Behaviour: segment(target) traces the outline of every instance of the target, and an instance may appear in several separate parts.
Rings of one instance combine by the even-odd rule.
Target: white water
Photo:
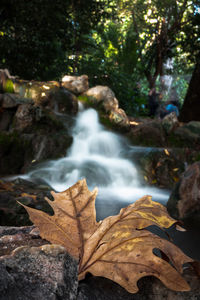
[[[137,171],[133,163],[127,157],[127,151],[131,148],[121,136],[105,130],[98,120],[98,115],[96,111],[92,109],[88,109],[79,113],[74,127],[72,132],[74,140],[72,145],[65,157],[57,160],[52,160],[38,166],[27,174],[19,177],[29,180],[36,181],[40,180],[44,181],[54,189],[59,192],[64,190],[71,186],[82,178],[86,178],[90,190],[97,186],[99,191],[97,199],[97,215],[101,218],[111,214],[118,213],[119,209],[147,194],[152,195],[153,200],[165,203],[169,197],[168,192],[158,189],[142,185],[139,180]]]

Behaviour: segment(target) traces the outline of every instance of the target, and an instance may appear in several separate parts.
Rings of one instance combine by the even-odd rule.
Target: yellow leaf
[[[183,253],[179,248],[168,241],[159,237],[148,231],[145,228],[152,225],[156,225],[162,228],[168,228],[177,222],[169,216],[165,207],[158,203],[152,201],[150,196],[145,196],[134,203],[122,209],[118,215],[109,217],[100,222],[96,222],[95,200],[97,193],[97,188],[92,192],[89,191],[85,180],[80,180],[76,184],[65,191],[60,193],[51,192],[55,201],[46,199],[54,211],[54,215],[51,216],[41,211],[23,205],[29,214],[30,218],[39,229],[42,237],[53,243],[63,245],[69,253],[79,261],[79,280],[83,279],[88,271],[96,276],[103,276],[116,282],[125,288],[131,293],[138,292],[137,281],[144,276],[154,276],[158,278],[169,288],[176,291],[186,291],[190,290],[189,286],[185,280],[181,277],[182,267],[183,264],[192,260]],[[169,259],[170,263],[157,256],[152,251],[156,248],[161,250]]]
[[[170,156],[170,154],[168,150],[166,149],[164,149],[165,154],[169,156]]]
[[[176,182],[180,181],[179,180],[179,178],[177,177],[173,177],[173,180]]]

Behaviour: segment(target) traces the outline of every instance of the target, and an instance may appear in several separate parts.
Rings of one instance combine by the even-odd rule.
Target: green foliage
[[[30,1],[18,0],[20,1],[4,0],[0,4],[1,21],[0,52],[1,59],[0,64],[1,68],[7,67],[11,73],[27,79],[54,79],[58,77],[58,71],[63,65],[65,56],[66,46],[64,41],[69,37],[69,29],[63,11],[66,11],[67,7],[67,3],[64,1],[52,1],[50,2],[46,0],[41,1],[37,0]]]
[[[60,78],[61,74],[66,73],[67,65],[67,57],[75,53],[73,52],[80,52],[85,46],[84,39],[84,35],[90,32],[91,28],[99,22],[104,14],[103,10],[104,1],[89,0],[86,2],[82,0],[78,1],[68,0],[49,1],[45,0],[37,0],[29,1],[21,0],[17,1],[9,0],[2,0],[0,6],[1,27],[0,28],[0,68],[8,68],[12,74],[17,75],[24,79],[54,80]]]
[[[166,61],[170,58],[174,58],[174,71],[177,76],[190,73],[200,52],[199,38],[200,30],[199,21],[200,15],[197,9],[200,5],[199,0],[192,1],[188,0],[154,0],[150,1],[144,0],[81,0],[77,1],[71,0],[62,0],[54,1],[40,0],[26,1],[2,0],[0,4],[0,68],[8,68],[10,73],[25,79],[52,80],[59,79],[65,74],[80,75],[84,73],[89,75],[90,85],[98,84],[107,85],[114,91],[121,107],[130,115],[145,114],[146,97],[149,87],[157,85],[163,90],[162,84],[158,81],[168,72],[165,67]],[[173,83],[181,99],[184,98],[187,83],[180,76],[180,80]],[[141,83],[140,95],[133,95],[137,82]],[[10,85],[7,90],[13,90]]]

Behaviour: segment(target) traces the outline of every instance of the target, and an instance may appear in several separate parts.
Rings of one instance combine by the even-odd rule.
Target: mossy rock
[[[4,87],[3,88],[5,93],[14,93],[14,85],[12,80],[11,79],[7,79],[5,83],[4,82]]]

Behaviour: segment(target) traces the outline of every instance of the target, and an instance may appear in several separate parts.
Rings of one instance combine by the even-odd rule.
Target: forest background
[[[163,95],[163,101],[169,100],[171,91],[175,92],[182,105],[188,88],[189,81],[194,70],[199,69],[200,39],[200,1],[178,0],[116,0],[112,1],[106,0],[60,0],[56,1],[38,0],[29,1],[23,0],[2,0],[0,6],[0,68],[8,68],[11,74],[30,80],[58,80],[65,74],[79,75],[88,74],[91,87],[99,84],[108,85],[115,93],[120,105],[128,115],[145,115],[147,95],[150,88],[156,87],[157,91]],[[137,89],[139,83],[139,94]]]

